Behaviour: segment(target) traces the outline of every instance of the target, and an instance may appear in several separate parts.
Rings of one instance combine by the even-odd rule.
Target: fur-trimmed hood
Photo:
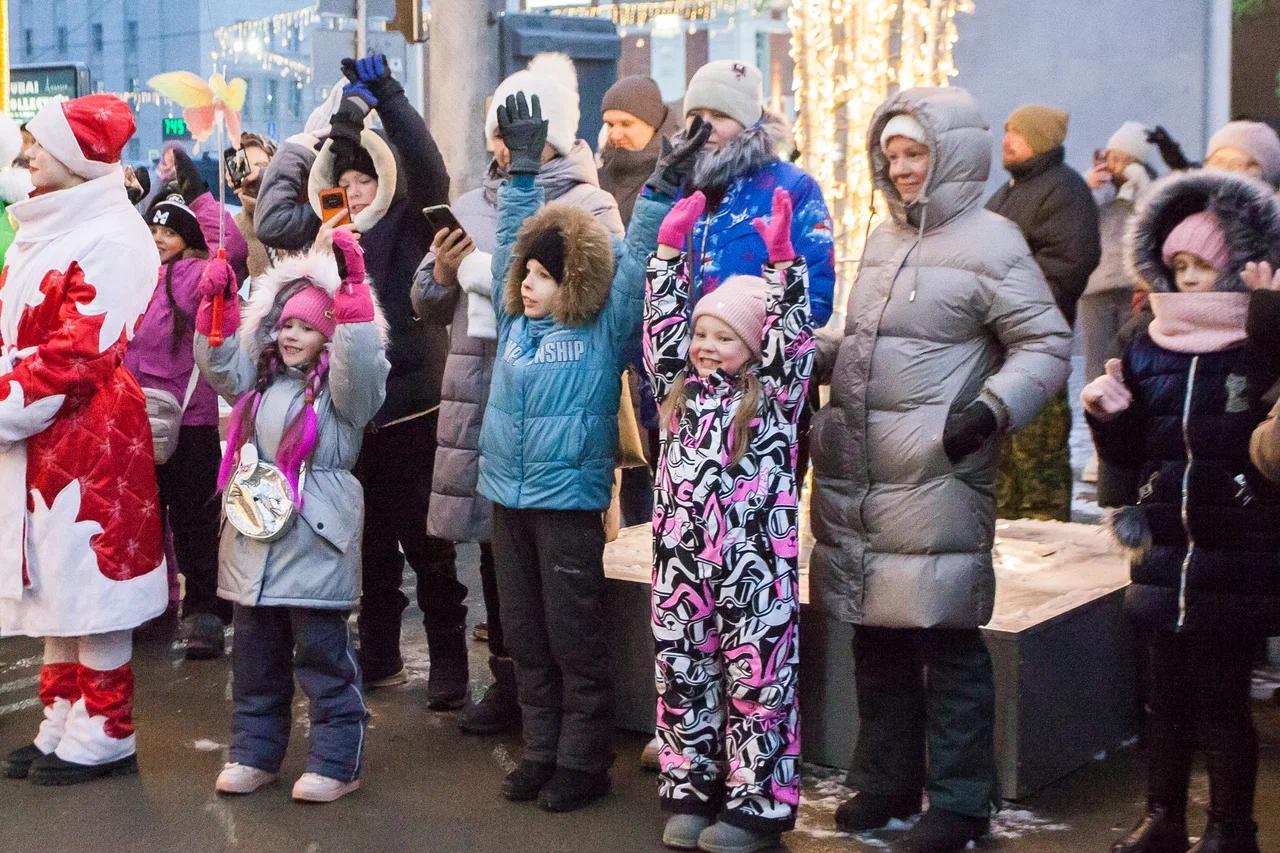
[[[745,129],[718,150],[705,149],[700,153],[692,175],[692,187],[696,189],[719,188],[727,187],[735,178],[752,173],[768,163],[778,159],[778,151],[788,140],[790,131],[784,119],[776,115],[766,112],[757,123]],[[673,145],[678,145],[685,140],[685,131],[681,130],[672,141]]]
[[[1243,293],[1248,289],[1239,276],[1247,262],[1267,260],[1274,266],[1280,266],[1280,207],[1270,186],[1257,179],[1240,174],[1209,170],[1196,170],[1170,175],[1154,183],[1141,199],[1126,231],[1125,260],[1131,276],[1155,292],[1175,292],[1174,275],[1162,260],[1163,244],[1170,232],[1187,216],[1204,210],[1212,213],[1222,225],[1228,248],[1228,261],[1218,280],[1217,290]]]
[[[274,345],[278,335],[276,326],[284,306],[291,297],[303,288],[315,284],[333,297],[342,283],[334,254],[313,249],[303,254],[286,257],[255,279],[252,297],[242,310],[240,332],[240,347],[255,363],[265,349]],[[385,347],[388,327],[375,291],[371,288],[374,305],[374,322]]]
[[[379,132],[366,127],[361,133],[361,146],[370,156],[377,172],[378,190],[372,203],[352,218],[356,229],[362,233],[367,233],[382,219],[400,191],[398,176],[399,171],[397,158],[391,147]],[[326,139],[310,169],[308,177],[308,199],[316,215],[324,220],[319,195],[321,191],[335,186],[333,171],[335,160],[330,139]]]
[[[512,252],[504,294],[505,309],[512,315],[523,315],[521,284],[525,276],[528,251],[535,236],[549,228],[559,229],[565,244],[564,279],[560,283],[558,306],[553,316],[557,323],[572,327],[587,325],[606,304],[611,292],[616,263],[612,238],[590,213],[577,206],[564,203],[553,203],[543,207],[522,225]]]

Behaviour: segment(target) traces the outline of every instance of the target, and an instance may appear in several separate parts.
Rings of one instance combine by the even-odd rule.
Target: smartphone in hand
[[[459,222],[448,205],[442,204],[424,208],[422,212],[427,221],[433,235],[445,228],[449,231],[460,230],[465,234],[465,230]]]
[[[346,192],[340,186],[321,190],[319,194],[322,221],[327,222],[335,227],[352,223]],[[342,217],[335,221],[330,221],[335,212],[344,209],[348,210]]]

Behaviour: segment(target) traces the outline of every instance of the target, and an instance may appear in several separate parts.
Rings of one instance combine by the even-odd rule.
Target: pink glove
[[[761,237],[766,247],[770,264],[776,264],[795,260],[797,256],[791,242],[790,234],[792,215],[792,206],[790,195],[782,187],[775,189],[772,201],[772,214],[768,221],[758,217],[752,220],[752,225]]]
[[[363,250],[359,243],[349,230],[334,230],[332,234],[332,242],[339,271],[345,283],[363,283],[366,277],[366,269]]]
[[[367,281],[363,250],[356,239],[347,230],[335,230],[332,236],[335,255],[343,281],[334,297],[334,318],[337,323],[354,323],[371,322],[374,318],[374,305],[371,289]]]
[[[658,244],[679,250],[683,250],[686,239],[694,224],[704,211],[706,204],[706,197],[700,190],[677,202],[663,220],[658,233]]]
[[[222,315],[221,332],[224,340],[232,336],[238,328],[240,316],[238,299],[234,295],[226,297]],[[195,329],[198,334],[210,337],[213,330],[213,297],[204,297],[199,305],[195,320]]]
[[[205,266],[197,285],[197,289],[201,296],[207,299],[220,295],[225,297],[230,296],[236,279],[234,271],[227,261],[217,258],[215,249]]]

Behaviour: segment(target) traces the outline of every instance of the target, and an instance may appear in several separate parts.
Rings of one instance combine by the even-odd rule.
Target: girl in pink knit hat
[[[359,601],[364,493],[352,472],[366,427],[383,402],[389,365],[385,356],[385,324],[366,277],[363,253],[351,233],[324,225],[311,252],[279,263],[258,279],[245,311],[223,310],[221,345],[211,343],[217,295],[234,306],[233,279],[226,264],[212,266],[200,284],[203,299],[196,316],[195,357],[205,378],[233,405],[218,482],[226,518],[219,547],[217,595],[233,604],[232,721],[228,761],[214,784],[219,794],[247,795],[276,780],[289,741],[294,676],[310,700],[310,749],[305,771],[291,789],[294,800],[328,803],[359,788],[367,712],[346,618]]]
[[[814,343],[807,292],[809,269],[790,243],[791,198],[781,188],[774,193],[771,218],[752,221],[769,254],[762,277],[732,276],[690,309],[689,273],[679,248],[706,205],[701,191],[677,203],[664,221],[649,268],[643,353],[659,399],[662,442],[655,493],[653,598],[661,800],[671,815],[664,832],[663,843],[676,848],[736,851],[765,849],[793,826],[799,797],[797,520],[796,433],[811,371]]]
[[[1280,633],[1280,487],[1268,481],[1250,461],[1250,435],[1267,413],[1263,398],[1280,375],[1275,334],[1280,314],[1280,278],[1269,269],[1280,259],[1280,210],[1268,185],[1243,175],[1203,171],[1176,174],[1155,184],[1135,214],[1126,254],[1133,274],[1150,288],[1154,321],[1129,346],[1122,360],[1108,360],[1105,374],[1087,385],[1081,396],[1101,459],[1132,474],[1135,492],[1112,518],[1113,533],[1129,555],[1132,581],[1126,592],[1126,610],[1151,640],[1151,679],[1147,738],[1149,769],[1146,811],[1134,829],[1112,847],[1113,853],[1158,853],[1188,850],[1187,795],[1194,752],[1205,752],[1210,792],[1208,823],[1195,850],[1204,853],[1256,853],[1258,849],[1252,811],[1259,745],[1250,714],[1251,651],[1258,638]]]

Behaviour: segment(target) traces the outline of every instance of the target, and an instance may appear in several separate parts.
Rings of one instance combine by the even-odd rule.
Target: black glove
[[[979,400],[975,400],[958,412],[949,413],[945,423],[943,438],[943,448],[948,458],[953,464],[980,449],[998,430],[998,423],[995,414],[986,404]]]
[[[533,95],[531,104],[527,103],[523,91],[506,98],[506,103],[497,108],[498,133],[512,156],[508,172],[513,175],[536,175],[540,170],[542,162],[542,153],[546,144],[548,124],[542,117],[539,96]]]
[[[695,117],[684,137],[673,147],[664,140],[663,145],[663,152],[652,174],[646,183],[646,187],[669,198],[677,198],[693,169],[697,154],[705,144],[713,128],[699,116]]]
[[[361,84],[379,101],[391,96],[403,93],[403,86],[391,76],[386,56],[380,53],[376,53],[358,59],[344,58],[341,62],[342,73],[354,84]]]
[[[331,124],[328,138],[332,141],[331,149],[335,157],[342,157],[350,154],[360,147],[360,138],[365,119],[373,105],[360,92],[350,92],[342,99],[338,108],[331,118]]]
[[[178,191],[188,206],[197,198],[210,190],[208,185],[189,155],[182,148],[174,147],[173,152],[173,157],[175,168],[175,176],[174,181]]]
[[[1199,165],[1192,162],[1186,157],[1178,143],[1170,135],[1166,129],[1161,126],[1156,126],[1154,130],[1148,132],[1147,137],[1148,142],[1157,146],[1162,158],[1169,168],[1176,171],[1189,169]]]

